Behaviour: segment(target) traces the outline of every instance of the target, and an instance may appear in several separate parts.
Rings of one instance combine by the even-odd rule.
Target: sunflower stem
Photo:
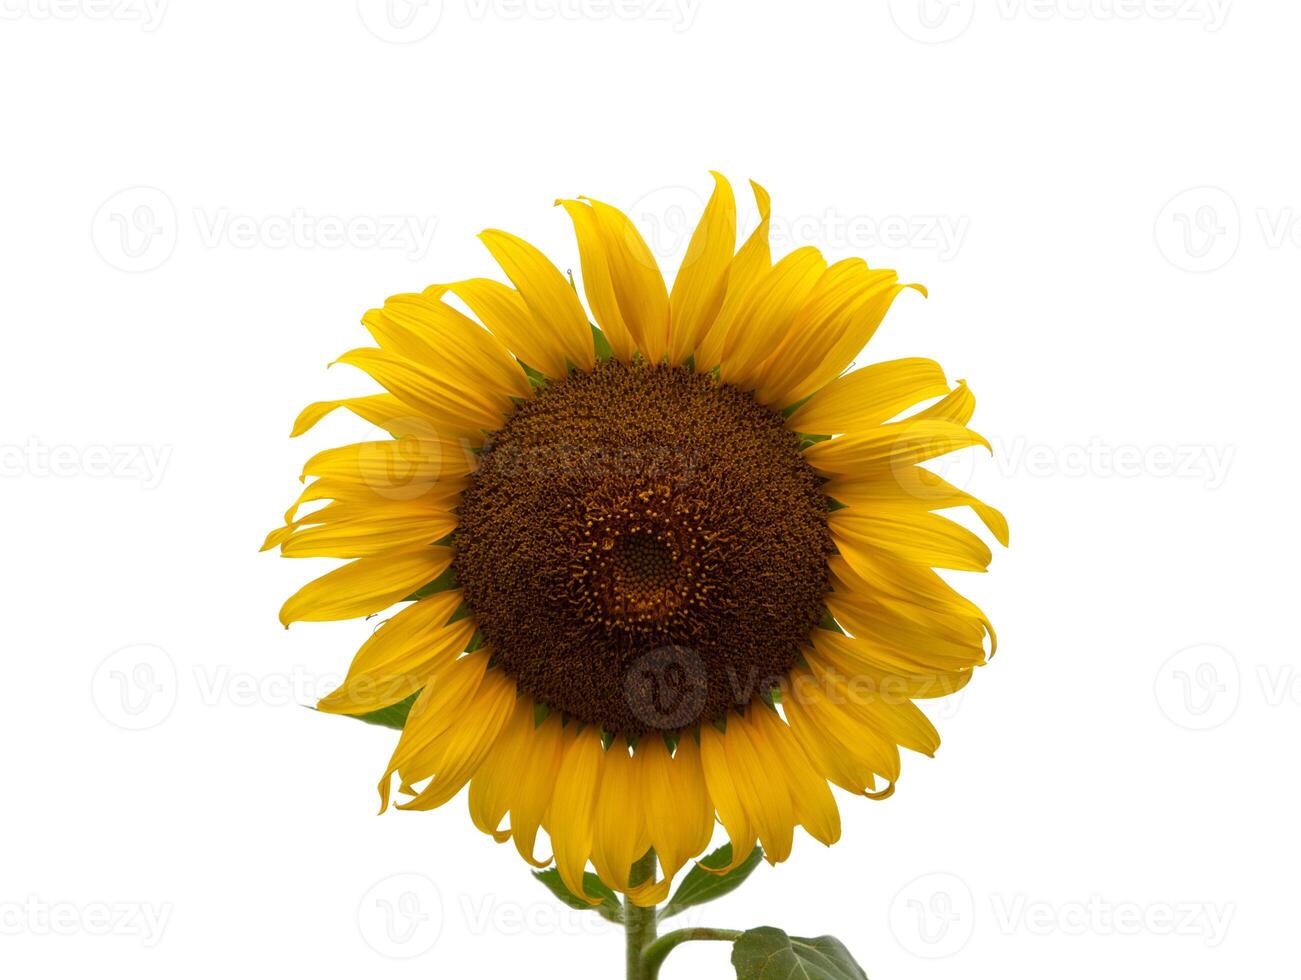
[[[666,934],[650,943],[642,953],[642,972],[639,976],[640,980],[657,980],[661,966],[670,952],[683,943],[690,941],[715,941],[734,942],[741,937],[742,932],[735,930],[699,927],[681,929]]]
[[[654,974],[648,973],[643,952],[656,939],[656,907],[643,908],[636,905],[625,896],[623,906],[623,920],[626,932],[626,954],[627,980],[647,980]],[[633,866],[629,884],[636,885],[651,879],[655,875],[656,862],[655,851],[651,850]]]

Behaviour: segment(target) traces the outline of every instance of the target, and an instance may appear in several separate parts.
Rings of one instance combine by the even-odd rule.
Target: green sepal
[[[598,361],[609,361],[613,356],[613,349],[608,339],[603,331],[595,325],[591,325],[594,344],[595,356]]]
[[[533,872],[533,877],[550,890],[555,897],[568,906],[574,909],[595,912],[611,922],[622,923],[623,912],[621,903],[613,891],[595,874],[588,872],[584,874],[583,887],[588,894],[599,898],[600,902],[595,905],[573,894],[563,882],[557,869],[553,867],[545,870]]]
[[[821,629],[845,635],[845,631],[840,625],[829,611],[824,609],[822,616],[819,621],[818,626]]]
[[[405,598],[403,601],[417,601],[439,592],[445,591],[456,587],[457,583],[453,566],[449,565],[440,575]]]
[[[775,927],[760,927],[745,932],[734,944],[731,958],[738,980],[867,980],[866,974],[839,940],[829,936],[810,938],[792,937]]]
[[[727,843],[701,860],[698,866],[693,866],[665,906],[659,911],[658,918],[662,920],[677,914],[688,908],[718,899],[737,889],[754,871],[763,858],[762,847],[756,847],[740,865],[725,874],[716,874],[717,870],[732,864],[732,845]],[[713,872],[704,869],[711,868]]]
[[[413,704],[420,693],[416,692],[399,702],[367,713],[355,715],[343,715],[370,724],[399,730],[403,729]]]

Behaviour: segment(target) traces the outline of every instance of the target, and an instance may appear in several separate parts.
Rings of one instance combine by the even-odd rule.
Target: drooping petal
[[[557,869],[562,880],[571,893],[594,904],[599,901],[585,892],[583,877],[593,846],[595,807],[601,780],[605,754],[597,728],[589,726],[568,739],[557,777],[550,810],[545,824],[552,841]]]
[[[454,720],[428,747],[428,764],[431,770],[429,784],[410,800],[399,805],[399,809],[426,810],[441,806],[456,796],[482,765],[492,750],[516,703],[517,695],[515,683],[499,670],[489,670],[484,676],[473,697],[466,701]],[[414,781],[424,774],[417,774]]]
[[[451,564],[451,550],[444,547],[427,547],[409,553],[373,558],[356,559],[307,584],[285,602],[280,613],[280,620],[286,627],[294,621],[331,621],[366,616],[387,608],[438,576]]]
[[[734,869],[744,862],[754,850],[757,842],[757,835],[751,815],[742,802],[736,787],[736,779],[727,753],[724,734],[711,724],[705,724],[699,729],[702,769],[709,795],[732,845],[732,860],[728,866],[717,870],[718,875]],[[738,716],[730,715],[729,724]]]
[[[992,559],[990,549],[980,538],[960,525],[928,512],[916,514],[899,513],[864,515],[850,515],[846,509],[830,514],[829,525],[838,549],[852,568],[857,566],[857,554],[864,549],[883,552],[903,561],[935,568],[984,572]],[[865,576],[871,573],[858,568]]]
[[[805,450],[804,456],[812,466],[826,474],[854,474],[872,467],[901,467],[924,461],[961,449],[973,446],[991,447],[984,438],[967,428],[950,422],[929,419],[885,424],[858,434],[846,435],[816,443]]]
[[[335,713],[360,714],[396,703],[427,684],[439,671],[457,658],[469,642],[475,630],[474,620],[469,616],[455,622],[448,622],[464,600],[460,590],[454,589],[432,595],[407,607],[378,628],[356,653],[344,682],[334,691],[318,702],[318,710]]]
[[[839,840],[841,829],[838,808],[826,782],[815,770],[788,726],[775,711],[760,703],[755,703],[747,713],[750,737],[760,758],[766,761],[773,782],[784,781],[788,789],[796,821],[821,843],[829,846]]]
[[[830,435],[861,432],[877,426],[922,400],[947,393],[948,388],[942,368],[934,361],[923,358],[907,358],[870,365],[835,379],[813,395],[790,415],[788,423],[794,431]]]
[[[709,797],[701,764],[700,748],[693,733],[687,732],[679,740],[675,751],[671,756],[662,737],[647,736],[639,740],[634,758],[639,771],[648,831],[666,880],[671,881],[690,859],[704,851],[711,839],[714,822],[714,807]]]

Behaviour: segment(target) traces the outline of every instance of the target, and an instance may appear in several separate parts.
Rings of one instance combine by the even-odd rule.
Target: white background
[[[302,968],[322,977],[615,976],[622,936],[596,919],[557,907],[512,852],[473,831],[460,800],[438,812],[376,815],[375,785],[395,735],[300,707],[333,686],[369,624],[277,625],[280,601],[319,568],[256,553],[294,494],[305,456],[363,432],[342,417],[291,444],[288,424],[305,402],[374,388],[332,357],[366,342],[357,318],[389,294],[495,270],[473,234],[498,225],[529,237],[566,266],[577,258],[557,196],[589,194],[633,210],[670,272],[716,169],[769,187],[780,251],[803,243],[893,267],[932,295],[903,294],[864,359],[933,355],[980,397],[975,423],[997,450],[945,470],[1009,514],[1013,542],[988,575],[960,582],[994,617],[1003,646],[959,699],[930,706],[946,742],[934,760],[911,756],[889,802],[843,799],[844,841],[829,851],[803,837],[790,863],[768,869],[696,921],[842,936],[873,978],[1275,976],[1293,969],[1298,902],[1296,744],[1301,703],[1294,621],[1295,367],[1301,215],[1294,94],[1301,9],[1249,0],[903,0],[857,4],[653,0],[434,0],[433,4],[1,0],[3,354],[0,365],[3,837],[0,846],[0,969],[8,976],[265,976]],[[673,955],[664,977],[728,977],[727,948],[697,944]]]

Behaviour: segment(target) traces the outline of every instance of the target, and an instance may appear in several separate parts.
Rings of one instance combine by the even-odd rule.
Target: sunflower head
[[[323,451],[305,466],[306,488],[266,543],[288,556],[349,559],[286,601],[282,622],[370,616],[402,603],[360,648],[342,685],[319,703],[322,710],[359,716],[410,703],[401,737],[379,787],[386,807],[396,774],[405,810],[439,807],[467,785],[474,824],[539,867],[554,861],[568,889],[581,896],[586,866],[639,905],[662,902],[676,873],[708,846],[717,818],[740,865],[759,844],[772,863],[789,856],[796,824],[827,845],[839,838],[839,816],[829,783],[858,796],[887,797],[900,774],[899,747],[932,755],[940,739],[913,701],[955,692],[995,646],[988,620],[934,570],[985,570],[991,554],[979,537],[935,511],[969,506],[1001,543],[1008,541],[1004,518],[920,464],[984,440],[967,428],[975,402],[963,382],[951,388],[933,360],[904,358],[845,373],[905,284],[857,259],[830,264],[812,247],[773,261],[768,245],[769,197],[754,184],[760,224],[738,249],[734,192],[719,175],[670,291],[638,230],[620,210],[590,199],[560,201],[575,229],[587,310],[567,277],[527,241],[497,230],[480,236],[511,284],[476,278],[393,297],[362,318],[375,343],[338,358],[368,373],[385,393],[313,404],[298,417],[295,436],[341,406],[388,432],[388,438]],[[632,866],[653,850],[658,872],[633,879]],[[538,831],[546,831],[554,857],[539,857]]]

